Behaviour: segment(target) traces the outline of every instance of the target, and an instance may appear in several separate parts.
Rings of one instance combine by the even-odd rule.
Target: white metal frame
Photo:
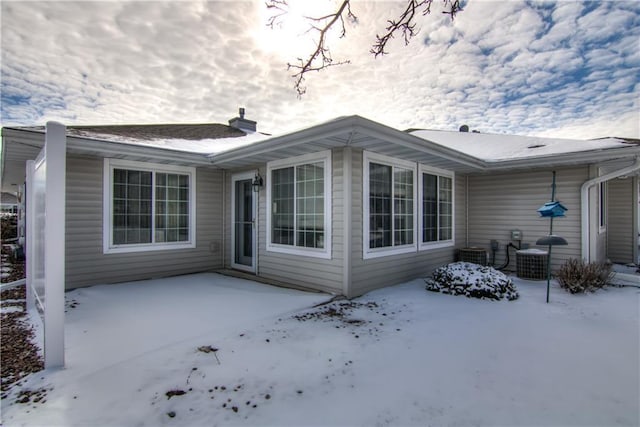
[[[236,238],[235,227],[236,203],[236,182],[244,180],[253,180],[255,175],[254,172],[244,172],[246,173],[233,174],[231,181],[231,266],[235,269],[256,273],[257,269],[257,254],[258,246],[257,242],[258,206],[258,193],[252,191],[252,214],[253,218],[252,237],[252,262],[250,266],[235,263]]]
[[[27,216],[26,226],[27,250],[26,287],[27,291],[28,307],[39,309],[44,326],[44,368],[64,367],[65,264],[66,142],[66,127],[59,123],[49,121],[46,125],[45,144],[36,161],[28,160],[26,168],[27,204],[26,208]]]
[[[597,184],[628,174],[635,173],[640,171],[640,157],[637,157],[632,165],[610,172],[604,175],[595,177],[584,182],[581,187],[581,253],[584,261],[589,262],[594,260],[595,248],[591,248],[595,243],[595,238],[591,235],[590,224],[590,199],[589,194],[591,189]]]
[[[133,161],[109,158],[105,158],[103,173],[103,253],[107,254],[120,253],[141,252],[163,250],[187,249],[196,247],[196,168],[190,167]],[[113,170],[117,168],[164,173],[177,173],[189,175],[189,242],[172,242],[114,245],[113,240],[112,224],[113,216]],[[152,190],[152,241],[155,236],[155,181]]]
[[[266,213],[266,234],[267,238],[266,247],[266,251],[327,259],[331,259],[332,253],[332,164],[331,150],[327,150],[319,152],[275,161],[267,163],[267,184]],[[320,161],[324,161],[324,248],[309,248],[290,245],[272,244],[271,214],[272,210],[271,192],[272,170],[288,167],[294,167],[300,165]]]

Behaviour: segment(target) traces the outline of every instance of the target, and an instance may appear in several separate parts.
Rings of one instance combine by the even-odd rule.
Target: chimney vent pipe
[[[249,120],[245,118],[245,108],[241,107],[239,109],[239,116],[229,120],[229,126],[233,127],[240,130],[244,131],[245,133],[250,132],[256,132],[257,128],[257,124],[255,121]]]

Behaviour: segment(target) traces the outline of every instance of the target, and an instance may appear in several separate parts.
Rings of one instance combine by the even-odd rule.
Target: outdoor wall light
[[[252,183],[252,187],[254,192],[259,192],[261,187],[263,186],[263,179],[260,175],[259,172],[256,172],[255,176]]]

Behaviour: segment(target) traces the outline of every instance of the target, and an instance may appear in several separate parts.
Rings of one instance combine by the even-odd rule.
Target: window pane
[[[399,168],[395,168],[394,173],[394,245],[413,244],[413,171]]]
[[[271,232],[272,238],[272,243],[277,244],[290,245],[294,245],[294,231],[293,227],[294,223],[293,197],[294,189],[294,167],[278,169],[272,171],[271,184],[272,188],[272,208],[271,212],[272,218],[272,228]]]
[[[439,177],[439,221],[440,225],[439,232],[439,240],[448,240],[452,239],[452,210],[453,206],[452,193],[452,179],[447,177]]]
[[[434,175],[428,174],[422,174],[423,184],[423,192],[422,196],[423,212],[422,242],[431,242],[437,240],[437,223],[438,219],[437,214],[438,205],[437,194],[438,196],[437,187],[438,176]]]
[[[391,246],[392,242],[391,235],[391,196],[392,170],[391,166],[383,165],[374,163],[370,163],[369,172],[369,206],[370,210],[369,215],[370,226],[369,233],[369,247],[373,248]]]
[[[189,182],[188,175],[165,173],[156,173],[156,199],[155,203],[156,217],[156,242],[165,242],[188,241],[185,237],[185,230],[188,237],[189,221],[188,209],[189,201],[189,193],[188,188],[180,188]]]
[[[324,218],[324,208],[318,214],[316,206],[324,206],[323,182],[324,178],[324,162],[319,162],[315,163],[301,165],[296,167],[296,187],[298,191],[296,195],[296,246],[316,248],[324,248],[324,232],[323,227],[316,227],[317,222],[323,224]]]
[[[149,208],[151,201],[151,172],[145,171],[136,171],[124,169],[115,169],[113,170],[112,231],[113,245],[147,243],[151,241],[151,214]]]

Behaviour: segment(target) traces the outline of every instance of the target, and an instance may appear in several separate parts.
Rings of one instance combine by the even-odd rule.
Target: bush
[[[611,277],[612,269],[610,264],[598,262],[585,263],[580,259],[568,259],[560,268],[556,273],[556,277],[561,287],[573,294],[578,293],[592,292],[608,284]]]
[[[434,271],[431,278],[425,280],[427,290],[441,293],[456,295],[463,295],[476,298],[498,300],[505,298],[509,300],[514,300],[519,297],[518,293],[511,279],[504,274],[490,267],[464,262],[456,262],[439,268]]]

